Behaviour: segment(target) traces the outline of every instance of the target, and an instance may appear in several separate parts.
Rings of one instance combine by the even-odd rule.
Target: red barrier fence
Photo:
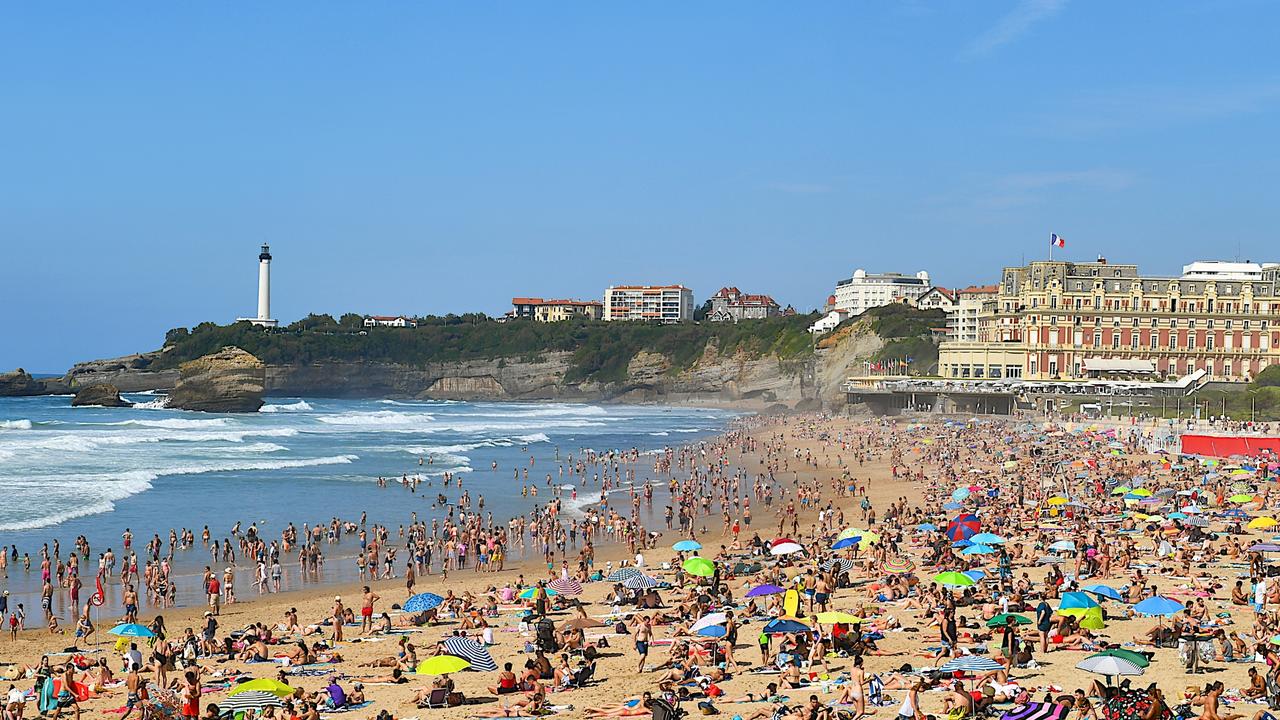
[[[1183,434],[1181,438],[1181,453],[1217,457],[1228,457],[1234,455],[1255,456],[1266,450],[1280,454],[1280,437],[1265,437],[1261,436],[1239,437],[1207,435]]]

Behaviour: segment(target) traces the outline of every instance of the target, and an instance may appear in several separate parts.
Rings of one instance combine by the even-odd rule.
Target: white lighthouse
[[[255,318],[238,318],[238,321],[248,321],[255,325],[265,327],[277,327],[278,321],[270,317],[270,266],[272,258],[268,244],[263,243],[259,257],[258,291],[257,314]]]

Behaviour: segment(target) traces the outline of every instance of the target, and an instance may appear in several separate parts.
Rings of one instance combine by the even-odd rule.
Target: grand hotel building
[[[947,378],[976,378],[1079,379],[1102,376],[1159,379],[1183,376],[1202,369],[1214,380],[1247,380],[1280,359],[1280,265],[1208,261],[1191,263],[1179,278],[1139,276],[1137,265],[1112,264],[1101,258],[1095,262],[1043,261],[1004,269],[998,292],[984,303],[979,318],[978,341],[941,343],[938,371]]]

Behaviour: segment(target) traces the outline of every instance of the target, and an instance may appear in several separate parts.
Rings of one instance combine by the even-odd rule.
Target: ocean
[[[255,524],[267,539],[277,539],[284,525],[325,524],[333,517],[355,520],[365,511],[370,521],[395,527],[411,522],[411,512],[428,521],[448,511],[432,504],[438,491],[455,500],[459,491],[440,487],[444,472],[457,473],[474,500],[484,495],[485,511],[502,521],[546,501],[545,475],[560,482],[557,457],[577,456],[582,448],[657,451],[719,433],[737,413],[716,409],[564,403],[520,403],[272,398],[257,414],[209,414],[164,409],[157,396],[129,394],[135,408],[71,408],[69,397],[0,398],[0,545],[31,554],[31,573],[10,562],[8,578],[0,581],[16,598],[25,597],[29,616],[39,605],[39,547],[58,538],[65,559],[78,535],[87,537],[93,554],[82,574],[91,589],[97,554],[111,547],[119,556],[123,531],[131,529],[137,547],[158,533],[167,546],[169,529],[189,528],[197,535],[196,549],[178,553],[175,573],[191,577],[211,561],[198,540],[206,524],[214,538],[228,538],[234,524]],[[540,486],[540,497],[523,497],[512,470],[529,466],[529,482]],[[397,482],[379,488],[378,476],[397,481],[405,475],[422,474],[424,485],[412,495]],[[576,501],[564,500],[570,513],[600,498],[580,492]],[[329,581],[352,581],[351,572],[325,572]],[[642,462],[637,469],[640,482],[651,478],[651,468]],[[178,583],[182,596],[194,597],[195,589]],[[241,586],[248,585],[249,569],[241,567]],[[346,542],[334,552],[355,552]]]

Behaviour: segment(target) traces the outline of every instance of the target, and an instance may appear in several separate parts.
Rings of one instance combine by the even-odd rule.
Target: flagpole
[[[1052,262],[1053,258],[1054,240],[1052,232],[1051,234],[1051,240],[1049,254],[1049,261]]]

